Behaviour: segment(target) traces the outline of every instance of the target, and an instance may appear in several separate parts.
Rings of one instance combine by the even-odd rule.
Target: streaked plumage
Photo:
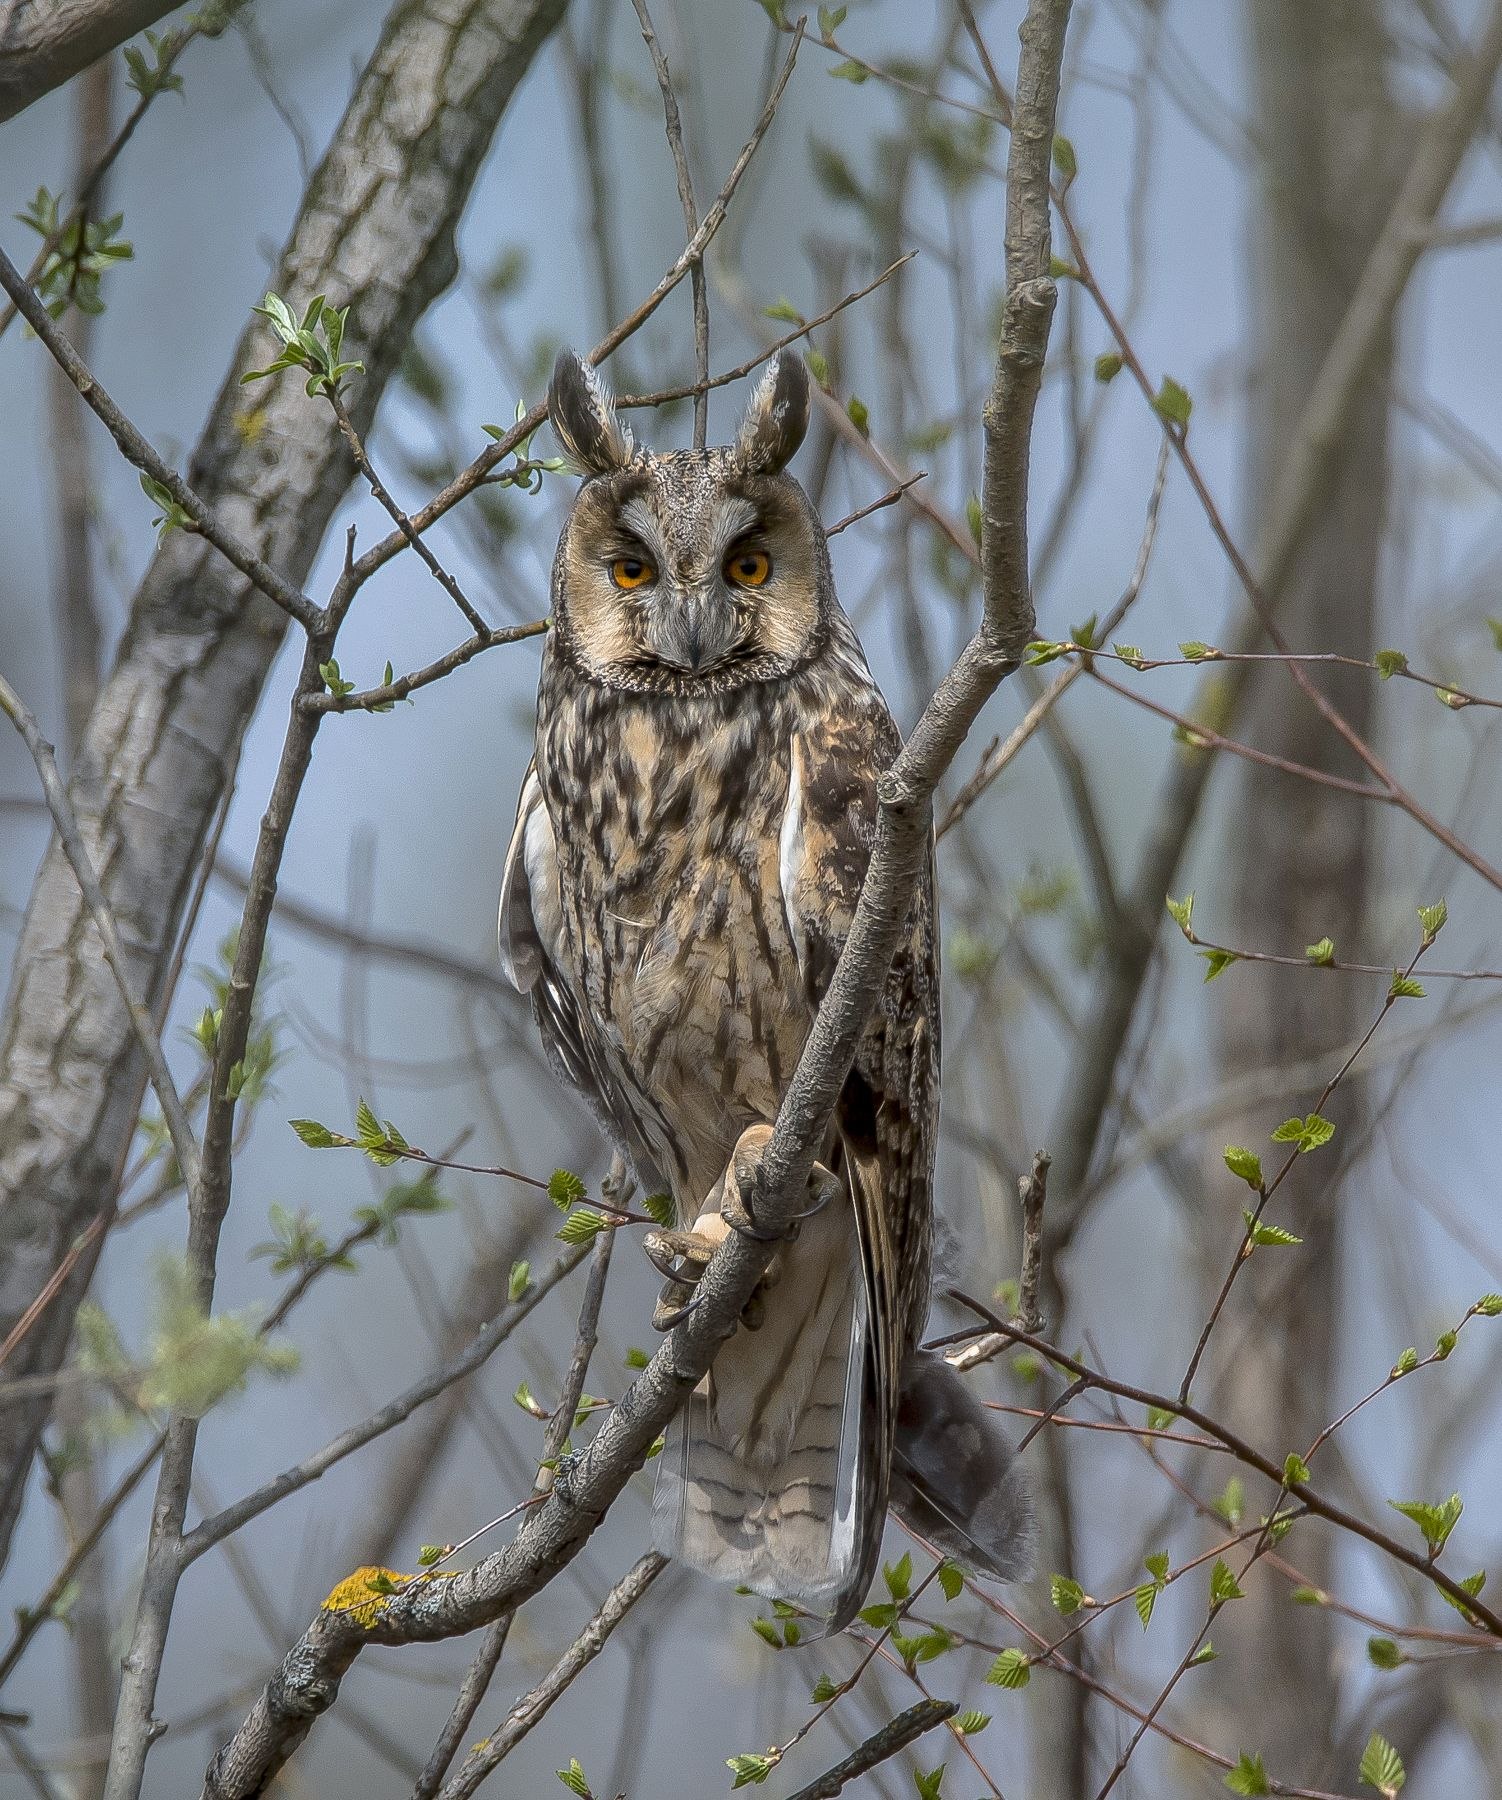
[[[580,1089],[648,1187],[670,1189],[682,1221],[717,1228],[723,1180],[742,1133],[772,1122],[849,927],[871,847],[877,776],[897,752],[899,736],[835,596],[823,531],[802,489],[781,471],[807,426],[807,382],[798,360],[779,356],[759,384],[735,446],[657,456],[636,447],[589,369],[561,356],[549,400],[555,429],[586,478],[560,540],[553,576],[553,626],[543,657],[535,748],[507,861],[501,908],[502,953],[515,984],[531,993],[543,1039],[557,1071]],[[661,1546],[718,1576],[802,1603],[843,1625],[862,1601],[876,1562],[885,1513],[902,1372],[927,1310],[940,1041],[931,870],[921,881],[903,942],[861,1045],[822,1158],[841,1177],[842,1197],[803,1225],[757,1332],[739,1330],[690,1404],[662,1461],[656,1515]]]

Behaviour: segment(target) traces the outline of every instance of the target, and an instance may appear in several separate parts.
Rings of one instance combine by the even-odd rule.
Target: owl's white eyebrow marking
[[[725,501],[714,520],[716,552],[721,553],[756,525],[759,517],[756,508],[749,502],[739,497]]]
[[[619,516],[622,523],[644,543],[661,552],[662,544],[652,510],[641,497],[632,497],[622,505]]]

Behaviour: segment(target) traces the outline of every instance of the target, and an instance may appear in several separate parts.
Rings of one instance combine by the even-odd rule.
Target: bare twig
[[[955,1702],[924,1699],[897,1716],[868,1737],[847,1757],[793,1795],[791,1800],[833,1800],[849,1782],[897,1754],[935,1726],[944,1723],[959,1710]]]
[[[691,242],[698,231],[698,221],[690,168],[685,149],[681,119],[667,61],[656,36],[645,0],[632,0],[644,40],[652,59],[664,106],[666,134],[674,166],[687,237]],[[693,262],[690,269],[692,291],[696,365],[698,384],[694,397],[693,445],[698,450],[706,444],[709,367],[709,316],[707,291],[702,253]]]

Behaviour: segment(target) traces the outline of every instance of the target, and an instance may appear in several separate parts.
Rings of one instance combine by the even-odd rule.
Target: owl
[[[499,924],[503,967],[531,1003],[551,1066],[583,1094],[647,1191],[667,1190],[690,1230],[658,1234],[679,1299],[727,1229],[746,1225],[739,1186],[774,1120],[850,926],[873,843],[876,779],[897,754],[901,739],[835,592],[824,530],[808,497],[786,470],[808,426],[809,393],[802,359],[782,352],[764,370],[733,445],[658,454],[636,444],[593,369],[565,351],[549,387],[550,423],[583,482],[557,544],[535,736],[504,871]],[[661,1459],[653,1512],[658,1547],[710,1575],[801,1606],[832,1631],[850,1622],[875,1570],[889,1499],[925,1534],[997,1573],[1014,1572],[1026,1510],[1000,1434],[948,1366],[916,1349],[928,1304],[940,1036],[932,867],[920,879],[898,950],[859,1047],[812,1177],[810,1214],[776,1256],[772,1277],[678,1419]]]

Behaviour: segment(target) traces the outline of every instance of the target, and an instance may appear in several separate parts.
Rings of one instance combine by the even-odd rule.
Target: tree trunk
[[[1287,444],[1393,198],[1393,102],[1382,8],[1364,0],[1251,0],[1249,14],[1255,105],[1264,150],[1248,247],[1257,348],[1248,406],[1247,539],[1255,541],[1275,488]],[[1222,1417],[1270,1451],[1304,1450],[1336,1410],[1332,1382],[1341,1275],[1339,1192],[1342,1148],[1361,1138],[1354,1098],[1341,1094],[1333,1149],[1300,1161],[1278,1194],[1272,1216],[1304,1237],[1302,1249],[1254,1257],[1220,1331],[1222,1351],[1239,1346],[1224,1382]],[[1348,797],[1294,778],[1239,767],[1229,817],[1256,822],[1231,838],[1226,938],[1230,944],[1293,954],[1326,934],[1353,953],[1370,948],[1365,932],[1374,811]],[[1388,401],[1394,350],[1390,332],[1370,364],[1336,456],[1326,500],[1303,542],[1283,591],[1280,618],[1295,648],[1372,655],[1389,474]],[[1251,1582],[1233,1620],[1235,1653],[1222,1666],[1244,1703],[1248,1670],[1279,1673],[1258,1683],[1259,1750],[1286,1777],[1319,1782],[1336,1715],[1329,1615],[1315,1607],[1292,1615],[1286,1585],[1266,1577]],[[1364,1029],[1380,996],[1350,978],[1270,965],[1230,971],[1219,994],[1220,1052],[1226,1076],[1333,1049]],[[1357,763],[1278,664],[1259,673],[1242,711],[1255,744],[1297,762],[1350,776]],[[1374,688],[1362,670],[1319,675],[1358,732],[1368,734]],[[1275,1110],[1240,1121],[1230,1137],[1264,1151],[1278,1119],[1311,1108],[1319,1094],[1290,1092]],[[1208,1207],[1201,1253],[1218,1286],[1233,1235],[1225,1206]],[[1296,1558],[1317,1583],[1329,1572],[1328,1536],[1298,1531]]]
[[[348,404],[363,433],[424,309],[455,275],[454,229],[485,152],[514,90],[564,9],[565,0],[400,0],[307,193],[274,282],[298,308],[319,292],[352,309],[344,355],[365,362]],[[122,932],[138,991],[158,995],[204,839],[286,627],[285,618],[202,538],[178,531],[167,537],[137,592],[128,629],[79,749],[70,792],[90,853]],[[10,1333],[87,1222],[112,1205],[115,1174],[135,1128],[143,1081],[129,1024],[69,866],[55,839],[37,876],[15,957],[0,1066],[0,1333]],[[266,360],[266,334],[257,320],[243,334],[187,474],[193,487],[239,536],[290,580],[301,585],[353,471],[349,455],[325,408],[309,401],[295,375],[260,389],[248,406],[239,373]],[[10,1378],[49,1372],[60,1364],[93,1263],[85,1254],[6,1364]],[[0,1563],[7,1553],[47,1403],[37,1400],[0,1411]]]

